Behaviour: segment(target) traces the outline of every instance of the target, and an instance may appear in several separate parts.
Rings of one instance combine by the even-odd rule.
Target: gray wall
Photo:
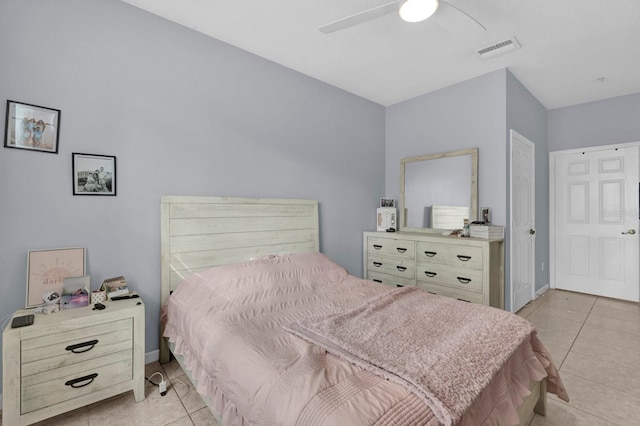
[[[478,187],[479,191],[478,208],[490,207],[492,212],[492,223],[507,226],[507,195],[505,181],[508,171],[505,137],[506,121],[506,94],[507,86],[505,82],[507,71],[503,69],[388,107],[386,118],[386,196],[398,199],[400,190],[400,160],[405,157],[444,152],[475,147],[479,148],[478,163]],[[505,249],[505,264],[510,261],[509,251]]]
[[[547,111],[508,70],[503,69],[388,107],[386,118],[386,195],[397,199],[399,195],[400,179],[400,158],[474,147],[479,147],[479,208],[490,207],[492,211],[492,222],[507,227],[510,222],[509,211],[509,130],[514,129],[536,144],[536,227],[538,231],[536,241],[536,290],[549,283],[548,274],[549,251],[548,184]],[[510,259],[509,234],[505,233],[505,309],[511,309],[511,297],[509,289]],[[543,272],[542,263],[546,266]]]
[[[603,100],[548,111],[548,130],[549,152],[613,144],[640,141],[640,93]]]
[[[549,203],[548,196],[549,174],[549,159],[547,141],[547,111],[544,107],[517,79],[511,72],[507,71],[506,75],[507,93],[506,101],[507,105],[507,123],[506,130],[507,148],[506,153],[507,163],[510,164],[510,137],[509,130],[513,129],[535,144],[535,226],[536,230],[535,239],[535,257],[536,261],[535,280],[535,289],[539,290],[549,283]],[[507,223],[510,223],[510,198],[509,165],[505,176],[507,200]],[[509,308],[511,299],[510,290],[507,286],[505,293],[505,299]],[[510,252],[509,238],[506,239],[506,251]],[[510,272],[510,264],[505,264],[507,276]]]
[[[268,197],[317,199],[320,203],[321,250],[358,276],[362,271],[362,231],[375,228],[375,209],[384,189],[384,108],[233,47],[114,0],[3,0],[0,4],[0,112],[3,118],[7,99],[61,109],[60,151],[57,155],[0,147],[0,314],[2,318],[24,306],[27,250],[78,246],[87,248],[88,268],[94,289],[106,278],[123,274],[132,288],[140,292],[147,305],[146,352],[158,349],[160,230],[159,226],[160,196],[168,194]],[[117,197],[72,196],[71,152],[113,155],[117,156]]]
[[[506,171],[504,136],[505,126],[505,70],[503,69],[388,107],[386,117],[386,147],[385,180],[386,196],[398,200],[400,189],[400,159],[408,157],[476,147],[479,148],[478,184],[479,190],[478,207],[491,207],[493,223],[504,225],[506,222],[506,199],[504,179]]]

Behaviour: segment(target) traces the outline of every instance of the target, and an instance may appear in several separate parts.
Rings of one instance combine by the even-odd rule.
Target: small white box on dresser
[[[471,224],[469,227],[470,233],[470,237],[478,238],[491,239],[504,239],[504,226],[490,225]]]
[[[144,400],[144,382],[145,308],[140,298],[113,302],[105,302],[106,309],[93,311],[93,306],[71,309],[48,315],[36,314],[33,325],[15,328],[8,324],[3,333],[3,399],[2,422],[7,425],[28,425],[133,389],[136,402]],[[30,314],[28,310],[16,312],[14,316]]]

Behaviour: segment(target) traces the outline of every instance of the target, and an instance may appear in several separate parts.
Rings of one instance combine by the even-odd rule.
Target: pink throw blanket
[[[458,422],[501,367],[524,341],[530,340],[538,342],[535,329],[528,321],[504,311],[430,294],[413,287],[404,287],[377,296],[341,313],[299,320],[285,329],[360,367],[407,387],[426,402],[440,421],[447,426]],[[569,400],[553,363],[549,361],[545,366],[549,376],[550,386],[561,398]]]

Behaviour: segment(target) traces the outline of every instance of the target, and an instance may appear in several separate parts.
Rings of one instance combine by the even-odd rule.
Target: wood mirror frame
[[[466,149],[446,152],[405,158],[401,159],[400,174],[400,185],[399,216],[400,231],[417,232],[434,232],[434,228],[416,227],[407,227],[407,204],[405,199],[406,169],[407,164],[422,162],[426,163],[436,160],[469,155],[471,160],[470,181],[469,210],[470,208],[469,221],[477,220],[478,214],[478,148],[470,148]],[[434,205],[439,203],[430,203]]]

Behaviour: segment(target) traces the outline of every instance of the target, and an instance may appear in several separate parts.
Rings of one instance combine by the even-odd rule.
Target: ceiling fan
[[[325,25],[318,27],[320,31],[326,34],[352,27],[388,14],[395,12],[399,14],[400,18],[407,22],[419,22],[427,19],[433,15],[438,9],[442,5],[461,13],[479,26],[484,30],[487,30],[480,22],[461,9],[444,0],[396,0],[337,20]]]

